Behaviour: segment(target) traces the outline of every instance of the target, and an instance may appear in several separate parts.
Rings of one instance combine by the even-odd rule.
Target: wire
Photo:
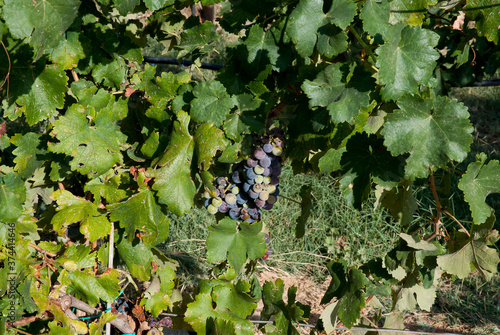
[[[193,64],[193,62],[189,60],[181,60],[173,58],[157,57],[144,56],[144,62],[145,62],[153,64],[168,64],[185,66],[189,66]],[[204,69],[215,70],[219,70],[223,68],[223,65],[217,64],[202,63],[200,68]]]
[[[415,331],[409,330],[405,330],[385,328],[372,328],[354,327],[350,328],[340,327],[335,327],[334,330],[359,331],[376,331],[381,333],[386,332],[396,332],[408,334],[421,335],[436,335],[436,333],[432,332]],[[254,324],[273,324],[275,321],[253,320],[247,320]],[[185,317],[181,314],[167,313],[160,313],[160,315],[174,317]],[[295,324],[300,327],[315,328],[317,326],[308,324],[300,323]],[[461,335],[463,334],[451,333],[439,333],[439,335]]]

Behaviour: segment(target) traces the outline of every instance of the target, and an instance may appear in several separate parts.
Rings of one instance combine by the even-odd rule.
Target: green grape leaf
[[[389,189],[378,185],[375,192],[377,199],[376,207],[379,204],[388,209],[396,221],[404,227],[408,227],[413,220],[413,215],[417,212],[418,206],[414,194],[411,181],[404,181],[401,185]]]
[[[387,116],[385,125],[381,132],[384,137],[384,144],[393,155],[398,155],[409,153],[405,170],[405,174],[409,179],[424,178],[430,174],[430,168],[435,169],[446,165],[449,159],[461,162],[466,156],[472,141],[471,133],[473,129],[468,120],[469,114],[466,107],[461,103],[443,96],[439,96],[434,99],[423,99],[418,97],[406,96],[397,101],[401,110],[397,110]]]
[[[207,20],[201,24],[199,24],[198,18],[192,18],[192,22],[195,22],[193,27],[188,25],[189,20],[184,26],[184,29],[181,34],[181,43],[176,47],[180,50],[177,56],[178,58],[182,58],[191,53],[197,50],[201,52],[209,52],[213,51],[214,43],[218,37],[213,23]]]
[[[80,232],[93,243],[100,238],[107,236],[111,230],[111,225],[106,216],[99,213],[99,208],[94,204],[82,198],[77,197],[65,190],[58,190],[51,195],[58,204],[58,211],[53,217],[51,221],[54,229],[61,236],[65,235],[64,230],[72,223],[80,222]]]
[[[368,136],[364,133],[357,133],[348,140],[346,147],[346,152],[342,155],[341,162],[342,168],[345,173],[340,183],[344,197],[355,207],[360,209],[362,202],[368,198],[371,189],[372,181],[378,184],[388,186],[395,186],[400,180],[403,175],[402,163],[400,159],[391,155],[384,146],[382,140],[373,135]],[[358,162],[364,162],[362,165]]]
[[[153,12],[162,8],[167,7],[165,6],[170,6],[174,4],[175,0],[144,0],[144,2],[146,6],[149,10]]]
[[[90,323],[89,326],[89,331],[90,329],[89,335],[98,335],[103,334],[103,330],[106,324],[111,321],[115,319],[118,315],[112,313],[114,312],[107,312],[102,314],[98,321]]]
[[[107,302],[112,302],[119,293],[120,289],[118,276],[120,275],[116,269],[108,269],[105,273],[100,275],[99,277],[95,277],[94,274],[88,274],[83,272],[77,271],[72,272],[67,275],[72,284],[67,285],[66,292],[72,295],[79,299],[82,299],[92,306],[97,305],[101,299]]]
[[[34,5],[33,1],[29,0],[5,0],[2,10],[2,16],[10,32],[14,38],[18,39],[22,39],[30,36],[34,28],[34,26],[31,20],[31,14]]]
[[[190,169],[194,148],[194,143],[193,138],[189,133],[188,129],[190,118],[188,114],[182,111],[178,113],[178,120],[174,122],[174,130],[167,150],[160,159],[158,165],[162,168],[155,170],[151,170],[150,175],[156,179],[152,188],[158,192],[159,202],[167,205],[174,214],[180,216],[188,212],[194,203],[193,200],[196,192],[196,188],[190,174]]]
[[[106,199],[108,203],[114,203],[118,202],[127,197],[127,191],[119,188],[121,184],[121,179],[119,175],[115,176],[114,174],[114,170],[109,170],[108,175],[102,175],[89,181],[85,184],[84,191],[90,191],[94,196],[94,203],[99,204],[102,198]]]
[[[210,281],[202,280],[199,284],[199,294],[196,295],[194,302],[188,304],[185,315],[185,321],[189,323],[198,334],[203,334],[207,333],[207,321],[211,319],[217,323],[217,330],[221,325],[225,334],[253,335],[253,327],[250,321],[246,319],[257,306],[254,300],[248,293],[250,290],[250,285],[246,282],[241,280],[236,284],[215,280]]]
[[[12,153],[17,157],[13,160],[16,165],[13,169],[20,174],[22,178],[27,178],[33,175],[36,169],[40,167],[44,162],[37,158],[37,154],[43,154],[45,150],[41,150],[37,147],[40,145],[40,140],[41,134],[31,133],[24,134],[26,135],[18,134],[14,135],[11,139],[11,143],[18,147]]]
[[[485,201],[489,194],[500,192],[500,168],[498,160],[492,160],[487,165],[485,161],[487,157],[485,154],[477,155],[477,162],[470,163],[465,174],[462,177],[458,186],[464,193],[464,198],[469,204],[473,219],[474,219],[474,224],[479,225],[485,222],[494,212],[493,210]]]
[[[347,32],[337,27],[331,25],[323,27],[318,30],[318,36],[317,49],[320,54],[328,58],[332,58],[346,51],[348,47],[348,39]]]
[[[300,56],[305,57],[309,57],[313,52],[319,37],[328,33],[328,28],[332,23],[344,30],[351,22],[356,14],[356,4],[349,0],[333,0],[327,13],[323,12],[324,0],[302,0],[292,12],[290,15],[286,31],[296,45],[296,49]]]
[[[436,4],[439,0],[415,0],[411,1],[401,0],[394,0],[390,3],[391,9],[391,23],[401,22],[405,22],[414,25],[422,25],[424,17],[427,12],[428,8]]]
[[[439,35],[431,30],[424,29],[419,26],[415,27],[406,26],[401,23],[392,28],[387,40],[385,44],[379,47],[376,51],[379,57],[376,64],[380,69],[379,73],[380,83],[385,86],[381,89],[384,100],[396,100],[408,93],[413,94],[417,93],[420,85],[429,85],[436,65],[436,61],[440,56],[437,50],[434,49],[439,40]]]
[[[10,0],[6,0],[4,7],[4,17],[9,28],[20,38],[24,38],[31,35],[31,44],[35,50],[37,59],[48,50],[58,45],[61,40],[64,33],[69,27],[77,16],[80,3],[78,0],[46,0],[42,1]]]
[[[114,3],[116,8],[119,12],[120,14],[124,16],[130,13],[135,7],[139,2],[139,0],[113,0],[113,4]]]
[[[296,238],[302,238],[305,233],[305,229],[308,219],[311,214],[312,200],[312,193],[311,195],[312,190],[311,185],[305,185],[300,188],[301,204],[301,214],[296,220],[297,223],[295,231]]]
[[[284,334],[300,334],[294,326],[299,322],[307,319],[310,311],[310,306],[303,305],[296,301],[297,286],[293,286],[288,289],[287,296],[287,302],[283,302],[284,284],[281,279],[277,279],[275,283],[266,281],[263,287],[262,294],[262,298],[264,306],[261,315],[262,319],[269,320],[273,314],[276,324],[276,330]]]
[[[92,75],[97,84],[102,82],[104,86],[110,87],[114,87],[119,88],[121,84],[125,81],[126,69],[126,62],[121,58],[110,60],[109,59],[103,60],[95,65],[92,71]]]
[[[284,52],[280,52],[280,48],[277,42],[279,41],[281,32],[276,29],[270,29],[266,31],[258,25],[254,25],[249,29],[247,38],[243,43],[247,50],[248,55],[247,59],[249,67],[249,71],[254,72],[258,72],[270,64],[273,70],[280,72],[286,69],[290,62],[289,53]]]
[[[175,272],[172,268],[167,266],[159,269],[158,273],[152,280],[150,285],[144,293],[144,297],[141,301],[141,305],[144,305],[146,310],[152,313],[154,317],[158,317],[159,313],[172,306],[172,302],[170,298],[173,289],[175,285],[174,281],[175,277]]]
[[[193,88],[193,93],[195,97],[191,103],[191,114],[193,121],[200,122],[213,122],[215,126],[219,127],[226,118],[226,116],[236,104],[236,100],[227,93],[225,88],[219,81],[214,81],[210,82],[204,82],[200,83]]]
[[[262,223],[258,222],[251,225],[244,222],[240,223],[240,230],[236,221],[229,218],[225,218],[216,225],[213,225],[208,228],[210,233],[207,239],[207,260],[210,262],[216,262],[228,260],[229,264],[238,272],[247,259],[253,260],[262,257],[265,253],[267,249],[262,231]]]
[[[66,38],[61,41],[58,46],[51,50],[50,55],[52,62],[58,64],[61,68],[65,70],[69,70],[77,67],[80,60],[85,58],[85,53],[81,41],[79,40],[80,34],[79,32],[69,31],[66,34]]]
[[[199,170],[208,170],[211,165],[212,158],[216,155],[217,151],[223,151],[226,147],[226,142],[224,138],[224,132],[221,130],[215,127],[210,123],[202,123],[198,128],[196,132],[194,137],[195,145],[195,151],[197,158],[197,162]]]
[[[309,105],[311,108],[318,107],[327,107],[330,113],[331,118],[335,123],[348,122],[352,124],[355,122],[355,118],[359,113],[361,108],[369,105],[369,94],[374,85],[375,81],[368,72],[366,72],[360,67],[356,67],[351,75],[346,74],[347,68],[342,68],[342,64],[339,63],[330,65],[317,75],[315,81],[305,80],[301,87],[309,98]]]
[[[77,270],[87,268],[93,267],[95,264],[96,252],[91,252],[91,246],[80,245],[76,245],[72,244],[65,250],[63,255],[56,259],[56,263],[62,265],[67,262],[73,262],[75,265]]]
[[[23,210],[22,205],[26,198],[26,188],[20,175],[13,172],[11,172],[4,175],[0,175],[0,221],[4,223],[11,223],[16,221],[21,215]]]
[[[53,128],[50,134],[58,139],[59,143],[49,144],[49,151],[59,153],[63,153],[73,157],[70,163],[71,168],[83,174],[87,174],[97,176],[102,174],[114,166],[114,164],[122,162],[121,150],[125,149],[126,141],[126,136],[119,129],[117,122],[126,116],[126,100],[121,100],[113,105],[99,111],[94,120],[86,112],[91,110],[75,104],[69,107],[65,115],[61,117],[53,123]]]
[[[390,27],[389,23],[390,13],[390,6],[388,0],[384,0],[380,1],[376,0],[367,0],[364,5],[360,13],[360,17],[363,21],[363,26],[365,31],[373,37],[379,36],[383,38],[390,35],[389,32]]]
[[[169,220],[163,213],[160,206],[156,202],[153,192],[149,188],[132,196],[125,201],[107,206],[107,210],[111,211],[110,218],[111,221],[120,223],[120,227],[125,229],[126,237],[130,243],[135,237],[135,230],[141,231],[141,240],[147,245],[156,244],[164,240],[168,237],[169,229]]]
[[[64,97],[67,90],[66,86],[68,79],[63,69],[51,66],[47,66],[44,71],[39,74],[36,78],[26,77],[27,81],[25,85],[31,85],[28,93],[20,97],[17,101],[21,106],[20,112],[25,113],[27,122],[31,126],[41,121],[57,115],[56,109],[64,108]]]
[[[395,294],[394,299],[394,309],[401,311],[408,310],[414,310],[417,305],[423,310],[430,311],[432,306],[434,303],[436,296],[437,288],[430,288],[426,289],[422,284],[417,284],[410,287],[403,287]]]
[[[500,258],[498,252],[495,248],[491,248],[487,245],[494,243],[498,238],[498,231],[494,230],[489,233],[489,235],[483,237],[475,236],[471,237],[465,245],[451,254],[441,255],[437,257],[437,263],[440,268],[446,272],[457,276],[462,279],[468,276],[473,269],[477,269],[481,276],[487,280],[490,280],[497,271],[497,267],[500,262]]]
[[[328,303],[335,297],[340,300],[340,303],[338,311],[338,317],[348,328],[352,327],[360,316],[360,312],[363,307],[365,307],[365,299],[363,289],[367,284],[368,280],[361,270],[352,268],[348,268],[345,261],[337,262],[331,261],[327,267],[332,277],[331,282],[321,301],[321,304]]]
[[[467,0],[467,4],[463,8],[466,14],[466,20],[475,21],[475,26],[478,32],[481,36],[485,36],[488,40],[498,44],[500,34],[498,28],[500,25],[500,15],[498,9],[498,2],[494,3],[490,0]]]
[[[173,100],[176,95],[178,89],[184,84],[190,82],[190,74],[187,72],[182,72],[175,74],[171,72],[163,72],[160,77],[155,77],[157,78],[147,80],[144,86],[144,90],[152,106],[146,111],[146,115],[160,122],[170,118],[171,114],[167,109],[168,103]],[[146,69],[149,73],[154,68],[150,67]],[[148,79],[145,75],[143,79]]]

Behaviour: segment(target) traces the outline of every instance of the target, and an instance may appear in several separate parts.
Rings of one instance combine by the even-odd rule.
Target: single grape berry
[[[265,151],[261,148],[256,148],[254,152],[254,157],[259,160],[266,156],[266,155]]]
[[[267,153],[271,153],[273,148],[273,145],[269,143],[267,143],[263,145],[263,150]]]

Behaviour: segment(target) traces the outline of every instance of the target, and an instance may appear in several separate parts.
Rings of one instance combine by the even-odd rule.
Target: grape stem
[[[280,194],[279,197],[283,198],[287,200],[298,204],[301,205],[301,202],[297,201],[287,197]]]
[[[349,32],[351,32],[361,45],[366,52],[372,59],[374,63],[375,65],[377,61],[377,59],[370,47],[362,40],[362,38],[356,31],[353,27],[349,25],[348,28]]]

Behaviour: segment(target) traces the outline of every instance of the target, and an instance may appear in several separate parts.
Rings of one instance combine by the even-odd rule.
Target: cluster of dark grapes
[[[271,135],[260,138],[259,142],[256,146],[251,157],[236,166],[230,178],[224,177],[218,177],[216,189],[212,194],[208,191],[204,193],[205,201],[205,206],[210,214],[224,213],[233,219],[250,223],[260,221],[263,209],[270,210],[276,201],[279,194],[279,177],[281,173],[280,161],[284,145],[282,138],[283,134],[282,130],[275,128],[271,130]]]

